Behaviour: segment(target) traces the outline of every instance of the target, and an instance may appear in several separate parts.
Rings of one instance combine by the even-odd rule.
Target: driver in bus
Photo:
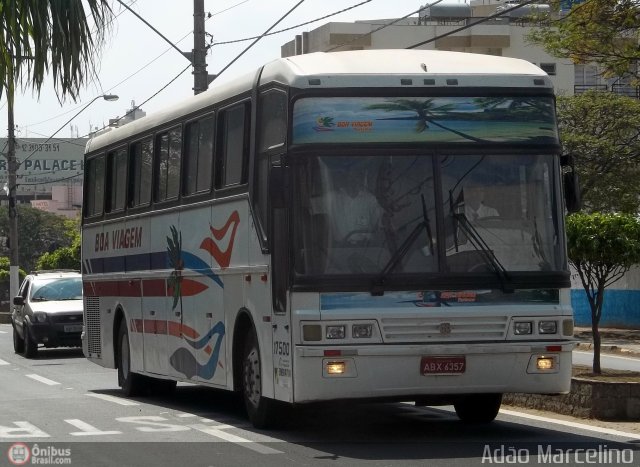
[[[487,195],[486,190],[484,185],[477,184],[468,187],[465,194],[465,217],[470,221],[491,217],[497,217],[500,215],[497,209],[484,203]]]
[[[365,243],[371,240],[380,225],[382,210],[374,195],[365,188],[365,173],[359,172],[353,167],[336,175],[336,190],[331,193],[332,229],[334,238],[339,242],[354,245]]]

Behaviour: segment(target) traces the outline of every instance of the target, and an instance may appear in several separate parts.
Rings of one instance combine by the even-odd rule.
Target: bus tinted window
[[[221,150],[218,156],[218,169],[216,177],[216,187],[219,188],[241,184],[245,182],[245,160],[246,148],[248,148],[248,126],[247,124],[249,112],[246,104],[242,104],[221,112],[222,138]]]
[[[104,166],[104,156],[99,156],[86,162],[86,185],[87,198],[85,202],[85,216],[89,217],[102,214],[104,201],[104,177],[105,173]]]
[[[185,195],[209,191],[211,187],[212,164],[213,152],[214,116],[209,116],[201,120],[191,123],[186,126],[185,170],[184,191]]]
[[[262,152],[270,148],[283,144],[286,138],[286,121],[287,97],[285,93],[280,91],[273,90],[264,93],[260,96],[259,103],[260,112],[259,127],[259,151]]]
[[[152,138],[148,138],[142,141],[134,143],[131,148],[131,161],[130,184],[131,193],[130,196],[130,206],[135,207],[135,206],[146,205],[150,202],[151,192],[152,158]]]
[[[108,161],[107,184],[110,190],[107,211],[109,212],[120,211],[124,209],[126,196],[126,184],[127,162],[127,151],[124,147],[108,154]]]
[[[157,162],[156,193],[155,200],[160,202],[178,197],[180,173],[181,143],[181,128],[175,128],[166,132],[159,134],[157,138]]]

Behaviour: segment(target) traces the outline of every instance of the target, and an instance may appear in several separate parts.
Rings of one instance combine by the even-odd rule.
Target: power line
[[[279,19],[260,36],[257,38],[239,54],[221,70],[217,73],[217,77],[218,76],[228,69],[234,63],[251,48],[261,39],[267,34],[278,24],[283,20],[301,4],[306,0],[301,0]]]
[[[345,12],[363,5],[372,1],[373,0],[366,0],[354,5],[324,16],[280,30],[271,32],[262,36],[257,36],[246,38],[234,40],[213,43],[211,47],[220,45],[224,45],[236,43],[243,42],[263,37],[274,35],[294,29],[323,20],[328,18]]]
[[[421,7],[417,10],[411,12],[400,18],[398,18],[375,29],[369,32],[356,37],[348,41],[328,49],[324,50],[324,52],[329,52],[344,46],[352,43],[360,39],[371,35],[374,33],[392,25],[417,13],[425,9],[433,6],[443,1],[444,0],[437,0],[431,4],[426,5]]]

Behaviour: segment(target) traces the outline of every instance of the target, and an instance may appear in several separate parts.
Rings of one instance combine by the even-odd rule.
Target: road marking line
[[[138,403],[117,397],[104,394],[87,393],[85,395],[103,400],[125,406],[135,406],[139,405]]]
[[[65,422],[83,431],[78,432],[71,432],[70,435],[75,436],[86,436],[109,435],[122,434],[122,431],[103,431],[85,422],[78,419],[66,419]]]
[[[8,334],[8,332],[6,331],[1,331],[0,329],[0,334]]]
[[[5,365],[9,365],[10,363],[1,359],[0,360],[0,366]]]
[[[178,416],[176,417],[180,418],[184,418],[197,417],[197,415],[188,413],[184,413],[176,415]]]
[[[36,374],[27,374],[25,376],[42,383],[50,386],[57,385],[61,384],[61,383],[54,381]]]
[[[640,434],[620,431],[597,426],[586,425],[581,423],[533,415],[522,412],[500,409],[500,413],[503,414],[517,417],[528,418],[533,420],[573,427],[588,431],[613,435],[627,438],[631,438],[635,440],[640,439]]]
[[[261,454],[282,454],[283,452],[260,444],[254,441],[243,438],[223,431],[225,429],[236,428],[230,425],[222,425],[212,426],[193,424],[195,425],[188,425],[192,428],[228,442],[235,443],[252,450]],[[273,441],[281,441],[279,440],[273,439]]]
[[[627,356],[617,355],[606,353],[601,353],[600,355],[601,357],[612,358],[616,359],[627,360],[636,362],[640,359],[637,357],[633,357]],[[588,356],[592,356],[593,352],[578,351],[574,351],[574,353],[576,353]],[[605,368],[603,364],[603,368]]]

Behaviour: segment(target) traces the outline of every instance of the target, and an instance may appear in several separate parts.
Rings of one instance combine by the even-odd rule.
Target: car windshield
[[[78,300],[82,299],[82,281],[80,277],[74,277],[70,278],[59,278],[34,282],[31,292],[31,301],[50,301],[73,300]]]

